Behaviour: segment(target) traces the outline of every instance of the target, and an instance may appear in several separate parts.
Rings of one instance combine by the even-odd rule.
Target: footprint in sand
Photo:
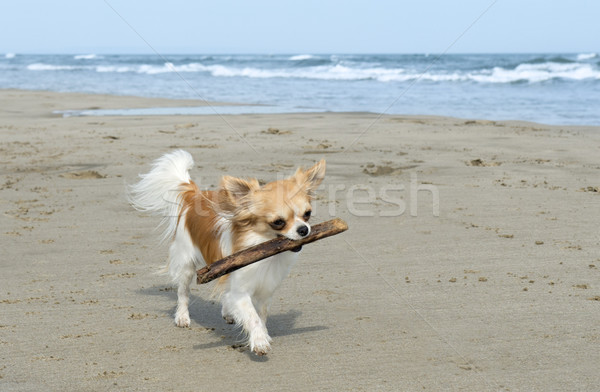
[[[369,163],[363,166],[363,173],[367,174],[374,177],[390,175],[401,175],[403,170],[408,170],[416,168],[418,165],[395,166],[387,164],[381,165],[376,165],[373,163]]]
[[[262,134],[281,135],[288,134],[292,134],[292,132],[288,130],[281,130],[277,128],[269,128],[266,130],[261,131]]]
[[[466,162],[467,167],[468,166],[481,166],[485,167],[494,166],[499,166],[502,164],[499,162],[495,162],[483,161],[483,160],[479,158]]]
[[[96,171],[90,170],[86,170],[88,171],[73,172],[61,174],[60,177],[71,179],[101,179],[106,178],[106,175],[101,174]]]

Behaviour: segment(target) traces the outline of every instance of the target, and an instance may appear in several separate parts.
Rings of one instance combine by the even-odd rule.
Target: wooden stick
[[[216,262],[197,271],[197,284],[204,284],[238,269],[282,252],[290,250],[295,251],[299,250],[301,246],[324,238],[338,234],[348,229],[347,223],[336,217],[335,219],[320,223],[312,226],[310,234],[306,237],[299,240],[293,240],[283,237],[279,237],[254,246],[235,253],[217,261]]]

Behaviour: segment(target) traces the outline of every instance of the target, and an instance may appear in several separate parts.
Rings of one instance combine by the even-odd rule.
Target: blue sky
[[[0,53],[153,53],[151,46],[161,54],[178,53],[439,53],[444,51],[468,29],[450,48],[449,53],[533,52],[600,52],[600,1],[594,0],[499,0],[469,29],[470,25],[492,4],[494,0],[351,1],[305,0],[301,1],[267,0],[240,1],[124,0],[23,0],[0,2]],[[139,36],[126,24],[128,23],[138,32]]]

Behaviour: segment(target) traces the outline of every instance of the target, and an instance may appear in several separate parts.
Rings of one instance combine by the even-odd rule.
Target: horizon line
[[[446,55],[506,55],[529,54],[571,54],[594,53],[599,53],[600,51],[592,50],[586,50],[582,51],[525,51],[471,52],[450,52],[444,54],[440,52],[348,52],[312,52],[308,51],[286,52],[264,52],[246,51],[234,52],[202,52],[194,51],[186,52],[162,52],[161,55],[260,55],[270,55],[274,56],[279,55],[421,55],[425,56]],[[105,51],[66,51],[62,52],[56,51],[41,52],[33,51],[26,51],[22,52],[16,51],[0,51],[1,54],[26,55],[126,55],[157,55],[153,52],[146,52],[130,51],[132,52],[120,51],[111,52]]]

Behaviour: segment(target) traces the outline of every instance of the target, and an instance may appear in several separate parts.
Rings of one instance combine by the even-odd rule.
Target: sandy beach
[[[0,239],[0,391],[146,391],[379,391],[420,390],[515,391],[596,390],[600,384],[600,159],[600,127],[550,126],[532,123],[357,113],[325,113],[181,116],[63,117],[52,112],[59,110],[194,106],[204,102],[10,90],[0,90]],[[157,218],[140,214],[127,205],[125,190],[157,157],[178,147],[191,152],[196,164],[190,175],[205,188],[214,188],[223,174],[271,181],[325,158],[328,170],[314,209],[314,223],[339,216],[351,226],[348,232],[304,247],[298,264],[276,294],[268,324],[274,350],[266,357],[256,357],[241,345],[240,332],[221,319],[219,304],[210,299],[213,284],[192,286],[191,328],[176,328],[173,322],[176,294],[166,276],[155,273],[164,263],[168,246],[158,244]]]

